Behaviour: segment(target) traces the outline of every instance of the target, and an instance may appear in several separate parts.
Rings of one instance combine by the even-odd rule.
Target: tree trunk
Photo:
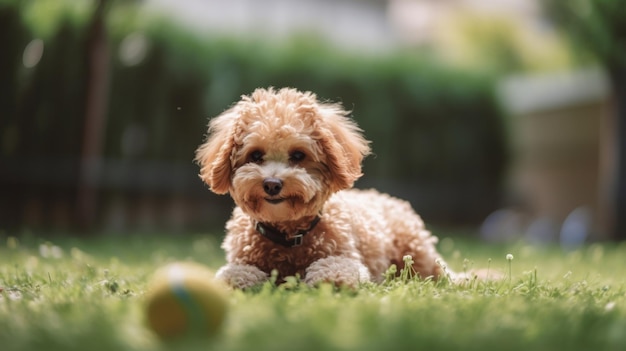
[[[612,239],[621,241],[626,239],[626,65],[620,65],[610,69],[609,72],[614,95],[614,118],[615,158],[611,197],[613,210],[611,215],[612,219],[612,225],[610,229]]]
[[[108,96],[109,50],[106,33],[105,18],[106,6],[109,0],[99,0],[89,28],[86,46],[87,71],[86,84],[86,105],[84,130],[78,182],[76,210],[78,223],[81,230],[86,231],[92,228],[96,218],[97,208],[97,193],[99,176],[101,171],[102,151],[102,146],[106,125],[105,121]]]

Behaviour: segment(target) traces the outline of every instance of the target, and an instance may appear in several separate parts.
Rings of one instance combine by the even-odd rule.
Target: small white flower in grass
[[[39,253],[41,257],[46,258],[50,258],[59,259],[63,257],[63,252],[61,248],[48,242],[47,243],[41,244],[39,247]]]
[[[448,268],[446,264],[441,258],[437,258],[435,261],[436,264],[443,270],[444,276],[448,278],[449,281],[453,281],[453,278],[451,274],[448,270]]]
[[[407,255],[403,256],[404,267],[401,271],[400,273],[400,277],[403,282],[406,282],[411,279],[415,276],[415,272],[413,268],[414,261],[411,255]]]
[[[511,255],[510,253],[506,255],[506,258],[508,262],[509,270],[509,285],[511,284],[512,274],[512,265],[511,263],[513,259],[514,258],[512,254]]]
[[[614,302],[610,302],[606,304],[604,308],[606,312],[607,311],[610,311],[614,309],[616,305],[616,303]]]
[[[405,255],[404,257],[403,255],[403,260],[406,266],[412,266],[414,263],[413,259],[411,255]]]
[[[436,264],[440,267],[445,270],[447,268],[444,262],[439,258],[438,257],[435,261]]]

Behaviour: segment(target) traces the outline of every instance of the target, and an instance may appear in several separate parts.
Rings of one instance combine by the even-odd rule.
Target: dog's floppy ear
[[[196,151],[195,160],[201,167],[199,176],[210,188],[215,194],[224,194],[228,193],[231,183],[231,178],[233,165],[231,163],[231,156],[235,147],[234,136],[235,123],[237,118],[235,108],[231,108],[220,115],[214,118],[209,122],[208,135],[206,142],[198,147]]]
[[[370,153],[369,142],[363,137],[361,129],[347,116],[348,112],[344,111],[339,105],[324,104],[319,106],[317,112],[322,116],[323,124],[320,142],[321,147],[327,158],[327,163],[331,176],[331,190],[336,191],[351,188],[356,180],[362,176],[361,167],[361,163],[364,157]]]

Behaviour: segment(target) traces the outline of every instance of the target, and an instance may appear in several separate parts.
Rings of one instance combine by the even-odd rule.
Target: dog
[[[234,288],[245,289],[265,282],[274,274],[279,282],[290,276],[298,276],[307,284],[313,286],[324,283],[353,287],[365,282],[381,282],[390,266],[395,264],[399,273],[404,268],[407,255],[411,257],[413,271],[422,278],[438,278],[445,274],[452,274],[436,249],[437,238],[426,229],[423,221],[407,202],[375,190],[353,190],[354,182],[362,176],[361,162],[370,152],[370,142],[365,139],[362,131],[340,104],[319,101],[314,93],[288,88],[259,88],[210,121],[206,141],[196,149],[195,160],[200,168],[199,176],[215,194],[230,194],[236,205],[226,225],[226,235],[222,244],[228,262],[216,272],[216,277]]]

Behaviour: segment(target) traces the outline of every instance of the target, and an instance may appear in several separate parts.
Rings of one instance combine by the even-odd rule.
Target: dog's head
[[[361,161],[370,151],[369,142],[364,139],[359,128],[348,116],[347,112],[338,105],[318,102],[314,94],[286,88],[277,91],[270,89],[256,89],[250,96],[245,96],[231,108],[210,121],[207,141],[196,150],[196,160],[201,167],[200,178],[217,194],[230,193],[236,203],[247,213],[259,221],[278,222],[293,220],[306,216],[316,215],[332,193],[352,187],[354,182],[361,176]]]

